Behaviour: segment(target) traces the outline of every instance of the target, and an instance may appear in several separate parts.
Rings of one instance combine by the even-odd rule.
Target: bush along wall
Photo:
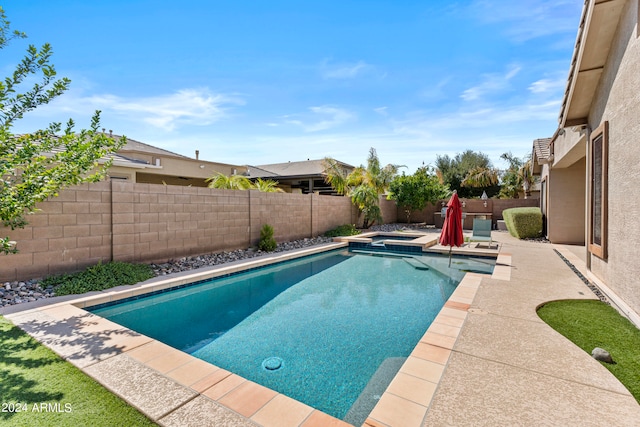
[[[535,207],[523,207],[519,208],[513,208],[504,210],[502,214],[509,233],[513,236],[519,239],[540,237],[542,234],[542,214],[539,208]]]

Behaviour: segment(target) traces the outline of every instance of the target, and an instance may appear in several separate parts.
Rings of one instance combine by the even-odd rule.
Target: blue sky
[[[550,136],[555,131],[583,1],[578,0],[354,1],[258,1],[72,0],[9,0],[2,4],[13,28],[28,33],[27,41],[16,41],[2,52],[1,75],[8,76],[28,45],[52,44],[57,75],[71,78],[71,89],[55,101],[30,113],[12,129],[17,133],[44,127],[50,122],[73,118],[79,127],[89,127],[91,112],[102,109],[102,127],[137,140],[192,157],[197,148],[203,160],[253,165],[330,157],[355,165],[364,164],[370,146],[376,148],[381,162],[407,165],[409,174],[422,164],[434,164],[437,155],[454,155],[468,149],[488,154],[496,166],[504,167],[499,154],[509,151],[518,156],[530,153],[533,139]]]

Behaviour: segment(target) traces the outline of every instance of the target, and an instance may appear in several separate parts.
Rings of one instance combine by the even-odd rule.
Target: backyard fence
[[[269,224],[274,227],[276,241],[286,241],[317,236],[340,225],[357,222],[357,213],[349,198],[328,196],[225,190],[196,187],[171,186],[109,181],[78,186],[60,192],[59,196],[38,205],[39,211],[27,217],[29,224],[23,229],[12,230],[0,227],[0,234],[18,242],[19,253],[14,255],[0,255],[0,281],[20,280],[79,270],[87,266],[110,261],[156,262],[193,255],[250,247],[257,243],[262,225]]]
[[[14,255],[0,255],[0,281],[21,280],[80,270],[84,267],[110,261],[159,262],[194,255],[251,247],[257,244],[262,226],[267,223],[274,227],[274,238],[279,242],[314,237],[343,224],[361,224],[361,218],[349,197],[335,197],[312,194],[266,193],[255,191],[219,190],[210,188],[131,183],[112,180],[78,186],[60,192],[59,196],[38,205],[39,211],[27,217],[29,224],[23,229],[12,230],[0,227],[0,234],[18,242],[19,253]],[[467,212],[491,212],[493,220],[502,219],[502,209],[519,206],[537,206],[537,200],[488,200],[486,207],[483,200],[465,200]],[[405,222],[406,218],[404,211],[396,207],[396,203],[381,196],[380,207],[385,223]],[[442,202],[412,214],[411,221],[437,225]]]

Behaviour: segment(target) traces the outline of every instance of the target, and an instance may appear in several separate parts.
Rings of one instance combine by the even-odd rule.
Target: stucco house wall
[[[602,281],[638,313],[640,313],[640,266],[638,260],[640,256],[640,219],[638,215],[637,201],[640,194],[639,180],[640,176],[640,35],[638,31],[638,0],[628,0],[624,7],[611,50],[604,69],[589,116],[590,127],[594,129],[605,121],[609,121],[608,194],[608,257],[605,261],[591,254],[590,259],[592,273]]]
[[[546,215],[554,220],[547,223],[547,237],[552,243],[567,244],[576,244],[585,245],[585,205],[586,201],[585,188],[585,158],[583,157],[572,165],[566,168],[555,168],[547,171],[543,178],[548,179],[548,185],[553,187],[554,191],[549,194],[547,200],[547,210]]]

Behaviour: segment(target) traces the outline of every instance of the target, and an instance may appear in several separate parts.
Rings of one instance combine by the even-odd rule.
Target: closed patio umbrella
[[[464,241],[462,222],[462,207],[456,191],[453,194],[447,205],[446,216],[443,225],[442,231],[440,237],[440,244],[444,246],[450,246],[450,252],[449,267],[451,263],[452,248],[454,245],[458,247],[462,245]]]

